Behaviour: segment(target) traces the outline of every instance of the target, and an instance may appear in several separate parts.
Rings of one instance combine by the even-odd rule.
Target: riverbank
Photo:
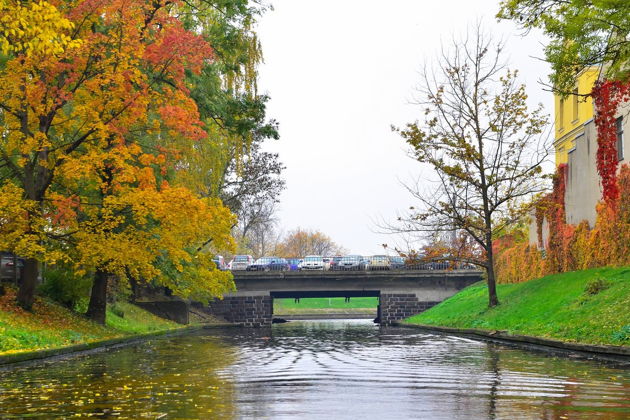
[[[486,332],[501,331],[508,335],[533,336],[573,343],[621,346],[630,346],[630,267],[620,268],[603,268],[552,275],[522,283],[497,285],[500,304],[497,308],[487,308],[487,289],[485,284],[477,284],[467,288],[436,306],[425,312],[409,318],[403,322],[409,324],[481,330]]]
[[[15,290],[9,288],[6,294],[0,297],[0,357],[25,352],[54,349],[100,342],[114,342],[120,338],[175,331],[184,328],[184,326],[158,317],[132,304],[119,302],[107,309],[107,326],[100,325],[48,299],[37,297],[32,313],[24,310],[15,304]]]

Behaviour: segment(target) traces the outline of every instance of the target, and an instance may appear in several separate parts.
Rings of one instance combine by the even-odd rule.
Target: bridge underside
[[[361,297],[379,297],[378,320],[381,324],[388,325],[424,311],[456,293],[463,288],[480,280],[482,275],[479,271],[449,272],[437,271],[359,273],[355,272],[344,273],[336,272],[259,273],[255,272],[235,273],[235,281],[238,292],[212,302],[204,309],[209,313],[223,318],[227,321],[243,326],[258,327],[271,325],[273,316],[273,298]]]

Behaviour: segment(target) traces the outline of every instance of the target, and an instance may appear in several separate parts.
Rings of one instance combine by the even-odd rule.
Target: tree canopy
[[[265,119],[265,102],[269,98],[256,94],[257,67],[262,55],[252,25],[264,8],[243,0],[175,1],[170,2],[61,0],[33,2],[0,0],[0,233],[0,249],[13,251],[26,259],[18,300],[26,309],[31,307],[40,262],[68,262],[77,272],[94,273],[93,296],[100,294],[97,317],[104,316],[104,294],[108,276],[148,281],[167,287],[177,294],[204,300],[233,289],[230,274],[217,271],[210,259],[213,251],[234,249],[231,231],[237,220],[221,200],[225,180],[242,169],[254,141],[277,137],[277,123]]]
[[[498,18],[513,20],[524,29],[540,28],[551,39],[545,50],[546,59],[551,63],[553,72],[550,77],[554,90],[567,95],[573,91],[576,76],[581,70],[593,66],[603,66],[606,79],[626,81],[630,78],[630,3],[626,0],[502,0]]]

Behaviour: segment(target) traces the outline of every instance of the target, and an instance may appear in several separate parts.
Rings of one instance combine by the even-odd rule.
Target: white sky
[[[399,126],[422,117],[418,108],[410,104],[423,62],[429,63],[439,48],[441,40],[449,41],[453,34],[460,34],[481,18],[486,30],[507,41],[506,57],[511,68],[519,68],[533,106],[542,101],[548,113],[552,113],[552,96],[537,83],[549,73],[548,65],[537,59],[543,56],[542,37],[535,33],[522,38],[520,29],[510,22],[496,23],[499,0],[392,0],[387,2],[371,0],[270,0],[275,8],[261,19],[258,28],[265,60],[260,70],[260,91],[269,94],[268,116],[279,120],[281,140],[268,142],[267,149],[278,152],[287,168],[283,174],[288,186],[282,196],[278,214],[281,229],[287,231],[298,227],[319,230],[353,253],[367,255],[383,253],[382,243],[395,244],[396,238],[378,233],[374,222],[379,219],[393,220],[397,212],[415,203],[400,183],[428,175],[419,164],[407,157],[405,143],[389,128],[393,124]]]

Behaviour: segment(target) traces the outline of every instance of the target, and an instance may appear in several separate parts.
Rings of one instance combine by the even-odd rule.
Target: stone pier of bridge
[[[482,272],[475,270],[444,271],[440,270],[368,271],[264,272],[234,272],[237,291],[211,303],[205,308],[206,312],[238,325],[249,327],[259,327],[271,325],[273,317],[273,298],[343,297],[378,297],[379,302],[377,318],[382,325],[394,324],[410,316],[423,312],[466,287],[482,279]]]

